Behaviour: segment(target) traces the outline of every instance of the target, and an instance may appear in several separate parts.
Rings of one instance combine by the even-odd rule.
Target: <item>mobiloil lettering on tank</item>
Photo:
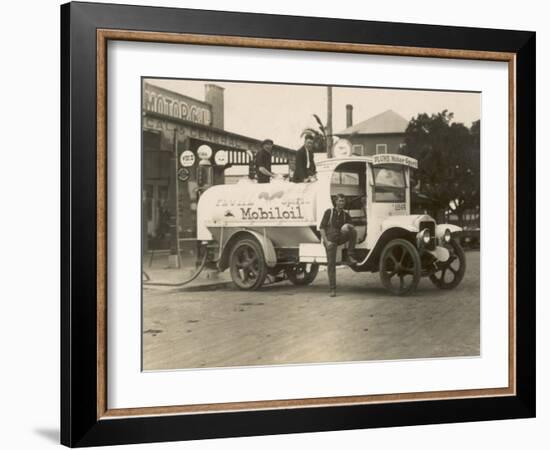
[[[316,225],[316,188],[315,183],[293,183],[281,181],[275,181],[268,184],[261,184],[246,182],[239,183],[232,185],[220,185],[211,187],[201,196],[198,207],[198,239],[209,239],[219,227],[230,228],[234,227],[258,230],[276,236],[279,240],[282,233],[291,233],[303,235],[297,228],[303,228],[309,232],[311,227]]]

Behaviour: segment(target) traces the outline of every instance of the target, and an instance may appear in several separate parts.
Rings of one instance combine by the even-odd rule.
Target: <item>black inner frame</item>
[[[532,32],[272,15],[86,3],[70,3],[61,7],[61,259],[61,443],[70,446],[83,446],[338,430],[362,428],[535,417],[535,151],[535,144],[535,36]],[[98,28],[288,39],[505,52],[516,54],[516,258],[516,346],[517,350],[516,371],[517,395],[510,396],[272,410],[107,419],[97,420],[96,272],[97,268],[96,187],[96,32]]]

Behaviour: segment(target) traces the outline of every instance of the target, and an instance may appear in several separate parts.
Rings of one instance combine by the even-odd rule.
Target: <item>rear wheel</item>
[[[379,270],[380,278],[384,287],[392,293],[401,296],[409,294],[415,290],[419,282],[421,275],[421,263],[419,254],[415,246],[405,239],[395,239],[386,244],[382,252],[379,263]]]
[[[244,239],[237,242],[232,249],[230,256],[230,272],[233,282],[239,289],[246,290],[255,290],[262,286],[267,274],[268,269],[264,257],[263,252],[258,242],[251,239]]]
[[[285,272],[289,280],[295,285],[301,286],[310,284],[314,281],[318,273],[319,269],[319,265],[312,263],[301,263],[288,267]]]
[[[434,285],[441,289],[452,289],[459,285],[464,276],[466,268],[466,260],[464,251],[459,243],[454,238],[450,243],[452,248],[450,256],[448,260],[444,262],[439,261],[435,263],[437,268],[437,271],[429,276],[430,279]]]

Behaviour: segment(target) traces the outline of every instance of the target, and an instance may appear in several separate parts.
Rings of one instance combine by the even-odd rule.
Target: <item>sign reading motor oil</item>
[[[190,167],[194,165],[195,161],[195,156],[193,152],[189,150],[186,150],[181,153],[180,158],[180,163],[182,167]]]

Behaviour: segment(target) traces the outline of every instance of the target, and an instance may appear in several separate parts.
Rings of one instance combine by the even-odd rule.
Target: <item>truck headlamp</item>
[[[445,243],[449,243],[451,240],[451,233],[449,229],[446,229],[443,238]]]
[[[429,244],[431,239],[430,232],[428,229],[424,229],[422,233],[422,239],[424,244]]]

